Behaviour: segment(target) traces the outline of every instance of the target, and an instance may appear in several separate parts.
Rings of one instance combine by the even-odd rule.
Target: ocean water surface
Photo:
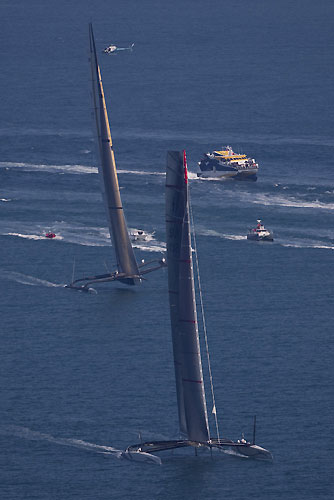
[[[215,498],[275,500],[329,499],[333,498],[331,438],[333,430],[333,265],[334,251],[333,112],[333,3],[329,1],[207,1],[173,0],[52,2],[12,0],[0,3],[1,20],[0,209],[1,366],[0,497],[6,499],[154,499]],[[170,328],[166,269],[152,273],[140,287],[129,288],[115,284],[99,285],[93,294],[76,293],[63,287],[73,278],[113,269],[114,263],[97,173],[88,60],[88,22],[93,23],[110,119],[123,203],[129,227],[155,231],[153,240],[135,245],[137,259],[159,258],[165,253],[164,177],[167,150],[187,149],[191,195],[217,407],[221,435],[237,440],[243,432],[251,440],[253,415],[257,415],[257,442],[274,453],[274,463],[262,463],[224,454],[194,456],[191,451],[162,456],[163,465],[131,463],[119,458],[119,452],[140,439],[169,439],[178,437],[178,426]],[[260,169],[257,183],[239,183],[197,179],[196,169],[202,153],[228,145],[257,159]],[[275,233],[273,244],[247,242],[246,233],[259,217]],[[134,52],[104,57],[102,49],[112,43],[123,47],[135,42]],[[52,242],[43,236],[50,229],[58,235]]]

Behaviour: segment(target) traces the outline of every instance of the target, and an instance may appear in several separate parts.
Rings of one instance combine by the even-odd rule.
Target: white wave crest
[[[3,202],[8,202],[13,201],[11,199],[1,198],[0,201]]]

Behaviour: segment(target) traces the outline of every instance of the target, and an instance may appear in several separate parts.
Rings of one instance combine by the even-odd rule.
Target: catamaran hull
[[[123,452],[124,458],[133,459],[139,461],[153,460],[152,456],[159,460],[161,459],[152,454],[164,451],[170,451],[181,448],[187,448],[191,447],[195,449],[197,455],[197,450],[205,450],[218,451],[233,450],[236,454],[236,456],[240,455],[249,458],[259,460],[266,460],[271,461],[273,458],[272,454],[267,450],[257,445],[248,443],[238,443],[228,439],[212,439],[211,441],[205,442],[197,442],[186,440],[157,441],[153,442],[147,442],[130,446]]]
[[[249,445],[244,446],[236,446],[235,448],[239,454],[240,454],[249,458],[261,460],[272,460],[273,458],[271,453],[267,450],[257,445]]]
[[[130,461],[143,462],[152,462],[158,465],[162,465],[162,463],[161,458],[146,452],[136,451],[131,452],[126,450],[126,451],[122,452],[121,457]]]

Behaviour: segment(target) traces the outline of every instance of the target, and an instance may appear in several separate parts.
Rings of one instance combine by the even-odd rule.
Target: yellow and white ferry
[[[215,178],[232,178],[235,180],[249,180],[256,181],[257,179],[258,165],[255,160],[246,156],[248,155],[235,153],[230,146],[226,146],[226,148],[221,150],[205,154],[202,160],[198,163],[200,170],[197,174],[198,177]]]

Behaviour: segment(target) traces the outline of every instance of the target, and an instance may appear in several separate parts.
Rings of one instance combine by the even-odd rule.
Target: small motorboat
[[[45,234],[45,237],[51,239],[55,238],[56,236],[57,235],[53,232],[49,231],[49,232]]]
[[[143,230],[133,230],[129,232],[130,238],[133,241],[149,241],[153,239],[154,232],[152,233],[147,232]]]
[[[256,228],[254,228],[250,229],[247,235],[247,239],[249,240],[258,241],[273,241],[273,232],[265,228],[263,224],[262,225],[261,220],[257,220],[257,224]]]

